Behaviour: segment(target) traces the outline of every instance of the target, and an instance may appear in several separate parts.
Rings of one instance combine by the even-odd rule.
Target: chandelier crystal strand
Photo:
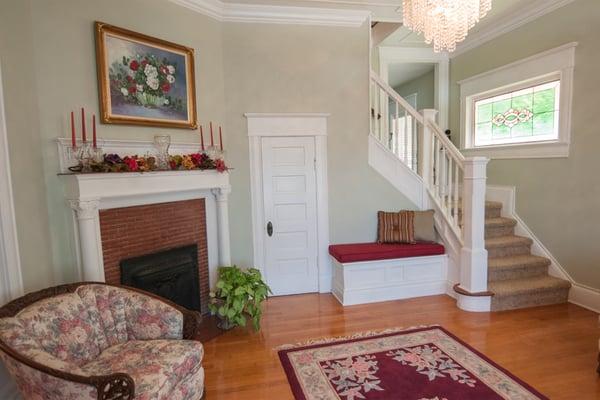
[[[451,52],[456,49],[456,44],[465,39],[470,29],[491,10],[492,0],[403,0],[403,21],[405,26],[415,32],[424,34],[426,43],[433,43],[434,51],[439,52],[445,50]]]

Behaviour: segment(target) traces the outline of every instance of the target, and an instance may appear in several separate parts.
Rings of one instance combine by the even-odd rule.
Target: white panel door
[[[274,294],[281,295],[314,292],[318,291],[317,238],[316,184],[315,161],[315,137],[263,137],[262,142],[262,168],[263,180],[265,252],[265,277]]]

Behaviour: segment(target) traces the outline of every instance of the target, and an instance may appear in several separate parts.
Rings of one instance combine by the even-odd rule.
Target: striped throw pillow
[[[405,210],[398,212],[390,212],[378,211],[378,243],[407,243],[412,244],[416,243],[414,237],[414,212]]]

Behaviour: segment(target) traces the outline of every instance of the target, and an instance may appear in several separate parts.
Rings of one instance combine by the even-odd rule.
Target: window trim
[[[573,87],[573,72],[575,64],[575,49],[577,43],[573,42],[535,55],[469,78],[458,82],[460,87],[461,107],[460,117],[461,123],[460,147],[462,152],[468,155],[486,156],[493,159],[536,158],[568,157],[570,143],[572,91]],[[474,105],[475,101],[503,93],[526,88],[557,79],[560,80],[559,103],[559,118],[558,139],[546,141],[532,141],[520,143],[496,144],[474,147],[474,124],[475,118]]]

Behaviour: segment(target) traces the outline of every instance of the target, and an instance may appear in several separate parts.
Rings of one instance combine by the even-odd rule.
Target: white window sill
[[[567,158],[569,155],[569,143],[561,142],[542,142],[538,143],[529,143],[489,146],[485,146],[474,148],[462,148],[461,150],[465,156],[484,156],[493,159],[522,159],[545,158]]]

